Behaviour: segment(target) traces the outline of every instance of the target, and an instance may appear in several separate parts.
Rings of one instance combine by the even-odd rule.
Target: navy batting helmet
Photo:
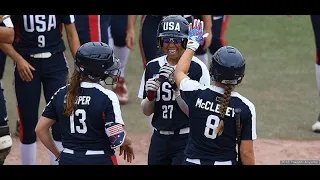
[[[189,23],[183,16],[179,15],[170,15],[161,20],[161,21],[158,26],[157,35],[157,40],[159,47],[162,47],[163,43],[164,42],[160,39],[163,37],[180,38],[181,38],[181,42],[183,47],[186,48],[186,44],[188,39],[189,29]]]
[[[105,43],[99,42],[89,42],[82,45],[77,51],[75,57],[75,68],[79,73],[88,77],[91,81],[96,82],[103,81],[110,76],[112,79],[112,84],[117,81],[120,74],[120,60],[114,56],[113,50]]]
[[[215,52],[215,53],[212,57],[212,63],[210,69],[210,74],[213,81],[220,82],[224,84],[231,84],[235,85],[240,84],[244,76],[245,70],[245,60],[240,51],[235,48],[231,46],[223,46]]]

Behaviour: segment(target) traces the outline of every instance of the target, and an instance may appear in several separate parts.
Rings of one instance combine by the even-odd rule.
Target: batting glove
[[[173,66],[172,66],[167,63],[166,63],[160,68],[159,72],[159,76],[161,76],[167,79],[170,79],[168,78],[173,77],[173,74],[175,70]]]
[[[159,76],[164,78],[167,79],[168,79],[168,81],[171,85],[174,90],[177,88],[176,83],[175,85],[174,74],[175,68],[167,63],[166,63],[160,68],[159,72]]]
[[[194,51],[196,51],[199,47],[201,45],[204,43],[204,37],[205,39],[208,35],[208,33],[204,34],[203,33],[204,26],[204,22],[198,19],[194,19],[193,23],[190,23],[189,26],[189,32],[187,45],[186,47]]]
[[[156,92],[159,88],[161,84],[161,82],[159,78],[155,79],[157,78],[150,78],[146,83],[145,87],[147,94],[147,98],[149,101],[153,101],[155,97]]]
[[[158,80],[154,78],[150,78],[146,83],[145,87],[146,91],[157,91],[159,89],[161,82]]]

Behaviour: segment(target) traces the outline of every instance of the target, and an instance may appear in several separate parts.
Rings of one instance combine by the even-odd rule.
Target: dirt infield
[[[281,160],[320,160],[320,141],[310,140],[297,141],[289,140],[273,140],[259,139],[255,141],[255,148],[256,164],[261,165],[279,165]],[[149,141],[149,133],[143,134],[131,134],[134,143],[134,147],[136,158],[132,164],[125,162],[122,157],[118,157],[118,163],[121,165],[146,165],[147,161],[147,157]],[[19,154],[19,147],[18,139],[14,137],[14,144],[12,150],[5,163],[5,165],[21,165]],[[38,147],[37,164],[42,165],[49,165],[48,151],[39,140],[38,143]]]

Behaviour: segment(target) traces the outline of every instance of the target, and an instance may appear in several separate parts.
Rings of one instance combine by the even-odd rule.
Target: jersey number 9
[[[86,118],[86,111],[83,109],[78,109],[73,113],[71,114],[70,119],[70,131],[71,133],[75,133],[76,130],[77,132],[78,133],[85,134],[87,131],[87,127],[85,122]],[[79,122],[81,123],[82,127],[80,126],[75,126],[74,117],[76,117],[74,116],[79,117]]]
[[[39,35],[38,38],[38,47],[42,48],[45,47],[45,36],[43,35]]]

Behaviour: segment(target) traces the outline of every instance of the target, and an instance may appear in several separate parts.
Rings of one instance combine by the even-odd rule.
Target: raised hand
[[[204,34],[203,33],[204,26],[204,22],[198,19],[194,19],[194,21],[193,22],[189,24],[189,34],[188,38],[187,47],[188,48],[194,51],[196,51],[199,47],[201,45],[204,43],[204,38],[205,38],[209,35],[208,33]]]

